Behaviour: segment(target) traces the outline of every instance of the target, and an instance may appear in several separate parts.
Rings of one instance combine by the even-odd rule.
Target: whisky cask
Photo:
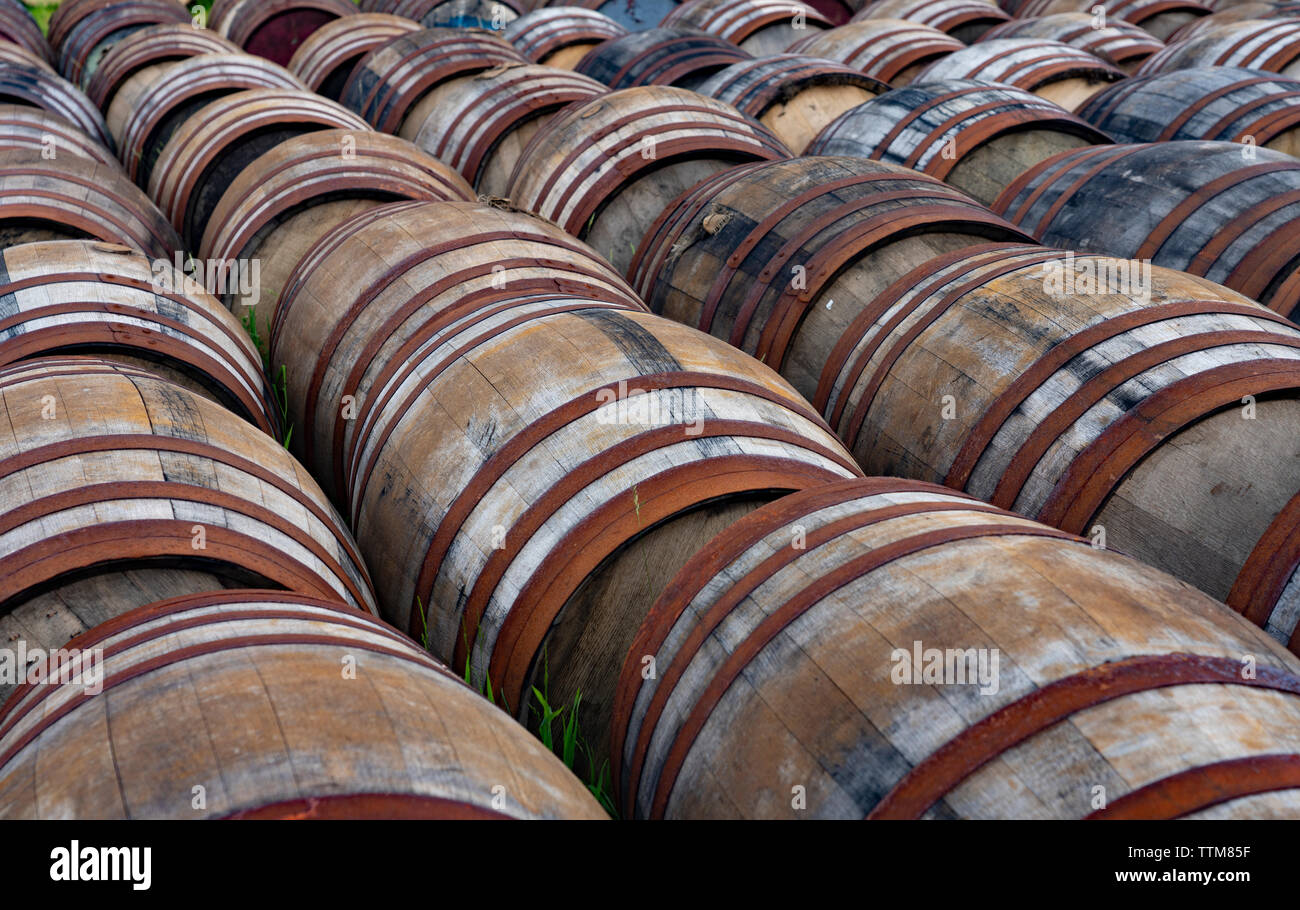
[[[610,39],[593,48],[574,67],[575,72],[591,77],[615,90],[644,85],[670,85],[693,90],[715,73],[737,62],[752,59],[750,55],[726,40],[688,28],[661,28],[631,33],[618,38]]]
[[[766,126],[792,151],[802,155],[811,141],[830,123],[843,114],[888,91],[888,84],[843,65],[811,56],[792,54],[777,54],[734,64],[713,75],[697,89],[700,93],[727,103]]]
[[[525,58],[533,62],[559,68],[570,69],[592,48],[603,41],[627,35],[627,29],[607,16],[595,10],[572,6],[552,8],[541,7],[525,13],[507,25],[503,35]]]
[[[501,31],[518,17],[526,8],[526,0],[401,0],[391,5],[391,12],[396,15],[416,21],[426,28],[445,27]]]
[[[224,406],[268,433],[275,433],[260,356],[237,320],[204,287],[175,269],[171,263],[153,262],[130,248],[93,241],[54,241],[9,247],[0,254],[0,298],[5,301],[4,317],[0,321],[0,367],[35,358],[69,354],[89,354],[109,360],[142,365]]]
[[[975,41],[993,26],[1009,21],[1011,17],[996,5],[986,0],[874,0],[861,8],[851,19],[855,22],[877,18],[906,20],[933,27],[969,44]]]
[[[1019,89],[960,80],[919,83],[883,94],[845,113],[828,125],[803,152],[811,156],[861,156],[911,168],[949,182],[987,206],[1028,168],[1062,151],[1111,141],[1107,135],[1049,101]]]
[[[1174,33],[1210,13],[1210,7],[1194,0],[1008,0],[1007,0],[1004,0],[1006,8],[1017,18],[1026,19],[1066,12],[1086,12],[1091,14],[1096,6],[1103,6],[1106,21],[1121,20],[1138,26],[1162,41],[1167,41]]]
[[[1179,70],[1127,79],[1097,94],[1079,111],[1079,115],[1123,144],[1175,140],[1214,140],[1244,142],[1300,156],[1300,80],[1261,72],[1227,67],[1203,67],[1188,71]]]
[[[343,18],[358,15],[357,6],[350,0],[218,0],[213,4],[209,27],[250,53],[285,66],[303,42],[321,27]]]
[[[118,167],[116,158],[109,150],[63,117],[39,108],[18,104],[0,104],[0,152],[18,151],[57,156],[64,153],[70,154],[112,167]]]
[[[5,606],[74,578],[141,567],[185,568],[222,575],[227,569],[265,580],[264,584],[375,610],[367,573],[347,529],[311,477],[275,439],[210,400],[142,368],[84,357],[52,357],[0,369],[7,432],[0,446],[0,488],[4,489],[0,534]]]
[[[832,22],[806,3],[781,0],[687,0],[665,16],[660,25],[671,27],[692,27],[724,39],[759,57],[782,53],[795,41],[804,37],[810,32],[814,33],[832,28]]]
[[[1047,245],[1137,259],[1203,276],[1266,304],[1284,315],[1295,315],[1300,299],[1300,161],[1284,153],[1227,142],[1182,141],[1096,147],[1062,153],[1035,166],[1009,187],[992,207]]]
[[[0,40],[11,43],[47,61],[53,62],[52,51],[38,25],[24,6],[12,3],[0,3]]]
[[[1217,7],[1212,3],[1206,4],[1215,12],[1190,21],[1168,37],[1169,43],[1182,41],[1205,34],[1222,26],[1246,19],[1263,19],[1294,18],[1300,9],[1293,3],[1257,2],[1244,2],[1228,7]]]
[[[932,62],[966,46],[962,42],[932,27],[899,19],[867,19],[812,34],[789,45],[789,52],[834,60],[855,68],[867,75],[897,87],[907,85],[922,70]]]
[[[435,28],[398,36],[372,49],[357,63],[344,86],[340,97],[343,104],[361,115],[379,131],[397,133],[411,107],[433,88],[446,80],[487,70],[499,65],[526,62],[514,47],[497,36],[483,31],[448,28]]]
[[[301,89],[250,89],[225,96],[202,107],[180,125],[164,147],[149,178],[149,192],[192,250],[198,247],[215,206],[227,188],[247,165],[285,140],[303,134],[332,128],[364,132],[370,129],[362,119],[338,104]]]
[[[981,37],[983,41],[1013,37],[1055,40],[1086,51],[1118,66],[1126,72],[1133,72],[1141,63],[1164,47],[1164,43],[1140,27],[1121,20],[1109,20],[1099,27],[1094,16],[1084,12],[1064,12],[1032,19],[1012,20],[992,28]]]
[[[84,89],[97,68],[101,59],[117,42],[135,31],[149,26],[167,23],[190,25],[190,13],[182,6],[172,0],[101,0],[82,5],[82,15],[74,21],[68,20],[66,29],[58,32],[51,26],[50,40],[56,51],[60,71],[73,83]]]
[[[121,244],[143,252],[152,259],[171,260],[183,245],[165,218],[139,188],[133,185],[116,165],[101,164],[75,155],[64,155],[50,161],[37,151],[17,150],[0,153],[0,248],[40,240],[63,239],[92,239]]]
[[[605,818],[604,813],[580,781],[537,740],[392,628],[336,602],[272,591],[244,590],[186,596],[144,606],[72,640],[70,647],[102,653],[100,685],[23,685],[0,714],[0,814],[8,818],[143,818],[374,819]],[[114,718],[111,728],[103,723],[109,700]]]
[[[538,0],[537,4],[539,8],[558,8],[579,7],[597,11],[613,20],[629,32],[643,31],[658,26],[662,21],[678,4],[680,0],[634,0],[630,3],[626,0]]]
[[[129,175],[140,186],[147,187],[158,158],[172,137],[193,114],[216,99],[254,88],[303,89],[302,84],[289,72],[277,64],[241,52],[231,53],[207,53],[142,69],[124,82],[107,112],[108,127],[116,140],[120,158]]]
[[[1275,520],[1287,526],[1286,505],[1300,490],[1300,466],[1292,456],[1300,427],[1300,329],[1265,307],[1200,277],[1130,261],[1042,248],[997,246],[964,250],[920,265],[873,300],[828,351],[813,400],[868,472],[939,482],[1072,533],[1086,534],[1227,600]],[[1233,604],[1294,649],[1300,646],[1293,606],[1265,584]],[[1292,533],[1271,562],[1280,570],[1295,563],[1300,537]]]
[[[1029,238],[958,190],[914,170],[861,158],[810,157],[735,167],[703,182],[668,206],[647,233],[628,272],[632,284],[653,311],[731,342],[781,373],[806,397],[812,398],[829,352],[851,322],[898,278],[923,262],[953,250],[998,241],[1023,241]]]
[[[101,59],[84,91],[98,109],[107,112],[117,92],[128,79],[146,68],[203,54],[239,54],[239,48],[231,42],[206,29],[197,29],[188,24],[166,23],[142,28],[121,39]]]
[[[102,115],[74,85],[45,68],[0,60],[0,103],[16,103],[39,108],[67,120],[87,135],[110,149],[114,147]]]
[[[1150,57],[1137,71],[1138,76],[1184,69],[1195,69],[1214,66],[1224,66],[1258,70],[1292,76],[1300,75],[1300,19],[1279,19],[1275,20],[1242,20],[1187,39],[1171,42],[1166,48]]]
[[[408,19],[384,13],[364,13],[340,18],[322,26],[302,41],[286,65],[308,88],[336,101],[340,100],[343,87],[355,66],[367,52],[394,38],[420,30],[420,26]]]
[[[1121,69],[1083,50],[1051,40],[1024,38],[1004,38],[980,42],[937,60],[916,77],[915,83],[961,79],[1010,85],[1034,93],[1069,110],[1076,110],[1092,95],[1126,75]]]
[[[665,818],[1294,818],[1300,815],[1300,662],[1213,600],[1153,568],[939,487],[904,480],[870,479],[823,486],[786,497],[738,521],[689,560],[655,605],[625,658],[615,712],[616,783],[626,816]],[[1258,671],[1243,673],[1244,655]]]
[[[646,228],[671,201],[702,179],[740,163],[788,158],[789,150],[765,128],[725,104],[690,91],[666,86],[647,86],[608,93],[589,102],[572,105],[553,118],[523,152],[510,179],[507,196],[519,206],[552,221],[597,249],[621,272],[628,266]]]
[[[533,64],[501,65],[490,70],[441,83],[411,108],[399,133],[435,157],[451,165],[482,194],[503,198],[516,163],[530,139],[567,105],[592,99],[606,92],[608,88],[589,77],[548,66]]]
[[[47,60],[17,44],[6,41],[0,40],[0,62],[15,64],[20,66],[31,67],[44,70],[50,73],[57,75],[56,71]]]
[[[287,139],[256,159],[232,181],[213,210],[198,250],[205,260],[220,264],[219,280],[224,304],[242,321],[255,320],[260,338],[269,340],[277,301],[288,277],[306,250],[341,220],[340,210],[350,215],[362,205],[368,208],[399,200],[469,200],[474,191],[456,172],[399,138],[369,131],[324,130]],[[255,261],[259,264],[256,284],[231,279],[227,263],[240,263],[240,267]]]

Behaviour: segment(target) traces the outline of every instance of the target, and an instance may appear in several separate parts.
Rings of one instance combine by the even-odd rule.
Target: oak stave
[[[910,83],[917,73],[936,60],[966,46],[962,42],[932,27],[900,19],[877,19],[853,22],[803,38],[790,45],[789,52],[827,58],[856,68],[867,75],[898,87]]]
[[[337,19],[319,28],[302,42],[286,65],[308,88],[336,101],[340,100],[343,87],[355,66],[367,52],[395,37],[420,30],[420,26],[408,19],[384,13],[361,13]]]
[[[575,72],[593,78],[615,90],[647,85],[675,86],[693,90],[715,73],[734,63],[750,59],[751,55],[724,39],[686,27],[658,27],[607,40],[592,48],[574,67]]]
[[[0,3],[0,40],[10,42],[47,61],[53,63],[53,55],[50,47],[36,22],[25,7],[20,8],[12,4]]]
[[[1175,32],[1210,13],[1209,7],[1195,0],[1006,0],[1005,6],[1016,18],[1031,18],[1066,12],[1091,12],[1096,5],[1104,7],[1106,20],[1122,20],[1138,26],[1162,41],[1168,41]]]
[[[54,43],[54,32],[51,28],[51,41],[57,53],[60,71],[72,82],[84,90],[88,85],[102,58],[116,43],[137,30],[165,23],[181,24],[191,27],[190,15],[186,9],[171,0],[131,0],[124,2],[106,0],[102,3],[87,5],[83,15],[70,26],[58,43]]]
[[[782,53],[797,39],[803,38],[805,31],[818,32],[832,27],[832,22],[808,4],[781,0],[687,0],[666,15],[660,24],[664,26],[680,26],[693,27],[722,38],[759,57]]]
[[[1140,27],[1121,20],[1110,20],[1102,27],[1097,27],[1092,15],[1082,12],[1064,12],[1032,19],[1012,20],[989,30],[981,37],[982,41],[1008,37],[1041,38],[1058,41],[1086,51],[1130,73],[1149,57],[1163,48],[1164,43]]]
[[[907,20],[934,27],[967,43],[975,41],[992,27],[1009,21],[1011,17],[996,5],[985,0],[874,0],[861,8],[850,21],[857,22],[875,18]]]
[[[117,161],[112,152],[63,117],[39,108],[17,104],[0,104],[0,153],[16,150],[39,153],[45,150],[54,155],[64,152],[111,167],[117,167]]]
[[[213,5],[209,27],[252,54],[270,60],[283,66],[288,64],[297,49],[317,30],[342,18],[348,18],[359,14],[356,5],[348,0],[228,0],[219,0]]]
[[[594,819],[606,817],[584,786],[548,749],[394,630],[363,613],[330,601],[256,589],[180,597],[145,606],[73,640],[76,649],[101,649],[102,691],[91,695],[80,685],[27,685],[8,703],[0,724],[0,815],[7,817],[123,818],[555,818]],[[115,718],[111,730],[102,723],[108,698]],[[203,809],[195,810],[195,787],[203,787]],[[186,734],[195,724],[207,732],[200,738]]]
[[[122,38],[101,59],[85,90],[92,103],[101,110],[107,112],[117,92],[129,78],[147,67],[209,53],[222,54],[237,54],[240,49],[231,42],[206,29],[197,29],[187,24],[166,23],[142,28]]]
[[[532,62],[570,70],[591,48],[605,40],[624,36],[628,32],[623,26],[596,10],[570,6],[556,8],[540,7],[525,13],[507,25],[502,35],[525,57]]]
[[[0,61],[21,66],[32,67],[44,70],[54,75],[58,75],[54,68],[43,56],[39,56],[35,53],[18,44],[4,40],[0,40]]]
[[[1187,39],[1171,42],[1165,49],[1150,57],[1137,71],[1137,75],[1143,75],[1213,66],[1225,66],[1261,70],[1290,76],[1300,75],[1300,21],[1290,18],[1274,20],[1243,20],[1225,25]]]
[[[1216,807],[1228,817],[1300,817],[1300,790],[1293,768],[1300,745],[1300,662],[1216,602],[1154,569],[933,485],[872,477],[790,495],[739,521],[693,557],[658,601],[628,652],[620,683],[614,732],[615,782],[626,815],[659,818],[970,818],[1195,817]],[[952,664],[971,675],[915,679],[923,666],[911,664],[916,648],[957,651]],[[998,652],[997,673],[973,680],[977,649]],[[1259,675],[1242,678],[1242,654],[1258,658]],[[644,660],[653,657],[655,674],[642,679]],[[1231,800],[1269,795],[1268,803]]]
[[[0,101],[30,105],[60,116],[106,147],[113,149],[113,140],[100,113],[74,85],[45,68],[0,60]]]

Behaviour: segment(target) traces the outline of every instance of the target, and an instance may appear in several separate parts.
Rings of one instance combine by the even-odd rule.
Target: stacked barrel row
[[[368,200],[465,198],[471,191],[455,173],[395,137],[373,135],[362,120],[311,92],[289,71],[195,25],[179,3],[68,0],[51,20],[50,41],[3,23],[2,34],[27,38],[28,61],[6,55],[0,174],[0,347],[0,642],[6,670],[0,688],[0,817],[419,817],[424,818],[603,817],[593,796],[546,748],[379,616],[370,574],[348,527],[317,483],[280,442],[288,431],[258,348],[232,305],[252,312],[262,284],[246,267],[266,244],[293,244],[275,230],[306,197],[345,200],[359,180],[376,173],[355,196]],[[281,152],[289,165],[278,185],[258,180],[259,200],[240,187],[227,203],[227,185],[247,164],[302,138],[325,140]],[[229,228],[222,267],[183,271],[214,210]]]

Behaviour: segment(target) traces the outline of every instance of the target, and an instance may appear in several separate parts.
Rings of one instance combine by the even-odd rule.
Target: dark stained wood
[[[391,6],[391,13],[416,21],[426,28],[441,27],[470,28],[500,32],[528,8],[527,0],[399,0]]]
[[[734,63],[749,59],[751,55],[724,39],[702,33],[693,28],[661,27],[631,33],[622,37],[610,39],[592,48],[574,68],[576,72],[593,78],[615,90],[644,85],[671,85],[694,90],[712,75]]]
[[[357,6],[350,0],[217,0],[212,9],[208,26],[252,54],[271,60],[279,65],[287,65],[299,47],[318,29],[341,18],[358,15]]]

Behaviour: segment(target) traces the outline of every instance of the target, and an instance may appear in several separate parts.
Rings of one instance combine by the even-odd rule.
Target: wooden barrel
[[[962,79],[986,83],[1008,84],[1043,97],[1068,110],[1074,110],[1109,83],[1126,77],[1122,70],[1087,52],[1056,41],[1025,38],[1006,38],[981,42],[939,59],[916,77],[915,83]]]
[[[367,13],[338,18],[316,30],[299,45],[286,67],[308,88],[336,101],[340,100],[343,87],[355,66],[367,52],[396,37],[420,30],[420,26],[408,19],[383,13]]]
[[[1181,141],[1099,147],[1063,153],[1036,165],[1008,188],[992,207],[1048,245],[1142,260],[1200,275],[1263,302],[1284,315],[1295,316],[1300,305],[1300,160],[1268,149],[1246,149],[1238,143]]]
[[[138,364],[226,407],[268,433],[274,433],[260,355],[237,320],[203,287],[166,262],[153,261],[126,247],[95,241],[55,241],[11,246],[0,254],[4,277],[0,279],[0,298],[6,301],[5,317],[0,322],[0,367],[44,356],[87,353],[116,362]]]
[[[60,71],[73,83],[84,89],[88,84],[102,57],[118,41],[137,30],[162,23],[182,24],[192,28],[190,15],[184,7],[171,0],[105,0],[99,3],[85,4],[83,15],[70,25],[56,44],[54,32],[51,28],[51,41],[57,52]]]
[[[623,273],[645,232],[645,228],[674,198],[704,178],[740,163],[788,158],[789,150],[772,134],[728,105],[686,90],[665,86],[647,86],[613,92],[591,101],[566,108],[535,136],[518,160],[506,195],[522,208],[539,214],[595,247]]]
[[[1246,141],[1300,158],[1300,80],[1236,68],[1204,67],[1189,71],[1180,70],[1127,79],[1092,97],[1078,114],[1120,142],[1131,143],[1173,140],[1203,140]]]
[[[736,167],[702,183],[669,206],[647,232],[628,273],[634,286],[653,311],[727,340],[776,369],[811,401],[830,351],[851,323],[894,281],[920,263],[954,250],[996,241],[1024,241],[1028,237],[956,189],[913,170],[860,158],[813,157]]]
[[[146,68],[203,54],[233,54],[239,52],[239,48],[231,42],[206,29],[197,29],[187,24],[166,23],[146,27],[133,32],[120,40],[102,57],[85,90],[92,103],[102,111],[107,111],[121,86],[130,78]]]
[[[49,160],[41,152],[17,150],[0,153],[0,248],[41,240],[60,239],[95,239],[132,247],[155,259],[171,260],[176,252],[182,249],[181,241],[162,214],[144,194],[126,178],[119,167],[97,163],[72,154]]]
[[[601,83],[580,74],[536,64],[501,65],[488,71],[441,83],[411,109],[399,134],[453,167],[481,193],[504,198],[511,173],[528,142],[566,105],[592,99],[608,91]]]
[[[427,28],[440,27],[468,28],[501,31],[518,17],[525,8],[525,4],[516,0],[400,0],[391,7],[394,14],[416,21]]]
[[[846,113],[827,126],[804,151],[807,156],[862,156],[908,167],[947,181],[987,205],[1029,168],[1061,151],[1110,142],[1108,136],[1051,102],[1019,89],[959,80],[920,83],[888,92]]]
[[[615,90],[644,85],[671,85],[695,90],[712,75],[736,62],[752,59],[749,54],[723,39],[688,28],[655,28],[608,40],[591,49],[574,68],[575,72],[594,78]]]
[[[895,86],[907,85],[922,70],[932,62],[966,46],[962,42],[932,27],[899,19],[870,19],[839,26],[827,31],[817,32],[790,45],[790,52],[834,60],[855,68],[867,75]]]
[[[236,53],[208,53],[173,62],[162,63],[142,70],[125,81],[108,109],[107,124],[117,143],[120,158],[129,176],[140,186],[147,186],[159,157],[169,141],[193,114],[216,99],[250,89],[303,89],[301,83],[285,69],[276,64],[240,52]]]
[[[299,428],[299,449],[306,463],[336,499],[343,502],[354,485],[358,451],[374,418],[375,383],[384,388],[430,338],[484,303],[537,294],[581,294],[583,298],[625,308],[644,309],[638,297],[601,257],[553,225],[520,212],[479,203],[388,203],[337,225],[301,258],[282,292],[271,334],[272,363],[292,365],[286,383],[289,412]]]
[[[615,726],[616,785],[627,816],[682,818],[1045,818],[1296,817],[1300,812],[1300,663],[1221,605],[1152,568],[935,486],[889,478],[824,485],[774,502],[738,522],[694,556],[664,591],[627,654],[618,689]],[[1255,673],[1243,673],[1243,654],[1254,658]]]
[[[1002,38],[1042,38],[1061,42],[1088,52],[1116,65],[1127,72],[1133,72],[1141,63],[1164,47],[1164,43],[1140,27],[1121,20],[1111,20],[1099,28],[1093,15],[1081,12],[1065,12],[1033,19],[1013,20],[992,28],[983,35],[981,40],[992,40]]]
[[[188,596],[143,607],[71,641],[69,647],[101,656],[102,686],[25,684],[0,714],[0,800],[12,818],[339,818],[444,819],[539,818],[598,819],[606,815],[581,782],[535,738],[387,625],[334,602],[271,591],[245,590]],[[110,729],[103,721],[110,700],[114,719]]]
[[[347,530],[306,470],[275,440],[217,404],[142,368],[82,357],[44,359],[0,369],[4,413],[14,432],[0,447],[0,486],[5,490],[0,528],[6,607],[70,578],[143,566],[193,568],[203,572],[250,574],[264,585],[346,602],[373,611],[373,598],[365,569]]]
[[[127,6],[136,4],[137,0],[60,0],[49,18],[47,25],[49,43],[56,52],[68,33],[84,18],[91,15],[99,15],[103,8],[119,5]],[[183,9],[185,5],[181,0],[176,0],[170,5]],[[156,0],[142,0],[146,3],[152,3]]]
[[[202,107],[179,126],[159,156],[149,180],[149,192],[192,250],[197,248],[219,200],[244,168],[285,140],[318,130],[339,129],[364,132],[370,129],[363,120],[340,105],[307,91],[269,88],[243,91],[220,98]]]
[[[91,138],[112,149],[114,144],[101,114],[75,86],[45,68],[0,60],[0,103],[15,103],[36,107],[58,116],[71,123]]]
[[[876,0],[862,7],[850,21],[862,21],[876,18],[908,20],[933,27],[967,43],[975,41],[993,26],[1009,21],[1011,17],[996,5],[986,0]]]
[[[250,53],[282,65],[287,65],[298,48],[318,29],[341,18],[357,15],[357,6],[350,0],[219,0],[213,5],[210,27]]]
[[[1170,43],[1187,40],[1207,33],[1223,26],[1246,19],[1261,19],[1294,18],[1300,11],[1300,4],[1285,4],[1269,2],[1248,2],[1220,9],[1208,15],[1192,20],[1180,28],[1167,39]],[[1217,7],[1212,3],[1207,3],[1213,10]]]
[[[612,19],[625,29],[631,32],[649,29],[658,25],[668,13],[678,5],[679,0],[543,0],[537,3],[538,7],[554,7],[558,8],[577,7],[595,10]]]
[[[618,661],[664,579],[715,531],[780,493],[859,473],[800,397],[769,370],[725,344],[620,302],[554,292],[525,295],[513,291],[482,294],[424,327],[404,345],[410,353],[389,361],[383,381],[371,384],[356,417],[347,478],[358,534],[381,582],[385,616],[400,627],[428,637],[430,649],[480,684],[487,678],[512,711],[526,717],[529,686],[545,655],[551,696],[568,704],[579,688],[593,743],[602,743]],[[321,285],[349,265],[325,263],[314,268],[310,280]],[[356,294],[332,280],[335,312],[348,308]],[[522,372],[545,364],[547,383],[526,380]],[[438,221],[429,225],[451,239],[461,224]],[[338,412],[322,406],[317,413],[332,425]],[[375,332],[366,343],[377,348],[387,336]],[[372,230],[397,233],[380,219]]]
[[[1175,32],[1209,13],[1209,7],[1195,0],[1020,0],[1009,0],[1005,5],[1018,18],[1032,18],[1066,12],[1092,12],[1096,6],[1103,6],[1106,21],[1121,20],[1138,26],[1162,41],[1168,40]]]
[[[1001,246],[963,250],[921,265],[876,298],[824,356],[814,401],[868,472],[940,482],[1073,533],[1105,535],[1105,543],[1226,599],[1271,524],[1300,488],[1300,466],[1292,456],[1300,426],[1300,329],[1269,310],[1204,279],[1149,265],[1051,249]],[[1237,607],[1296,648],[1295,613],[1263,599]],[[1300,536],[1293,533],[1285,547],[1300,558]]]
[[[487,70],[499,65],[526,62],[513,46],[494,35],[481,31],[450,28],[434,28],[399,36],[372,49],[355,66],[342,91],[341,102],[360,114],[379,131],[397,133],[411,107],[433,88],[446,80]]]
[[[804,37],[810,32],[815,33],[832,28],[832,23],[815,9],[801,2],[785,0],[687,0],[666,15],[661,25],[671,27],[693,27],[736,44],[746,51],[759,57],[782,53],[795,41]]]
[[[324,130],[287,139],[252,162],[232,181],[213,210],[198,250],[202,259],[219,264],[259,262],[257,286],[222,280],[223,302],[240,320],[255,319],[260,337],[269,340],[277,301],[291,271],[305,252],[340,220],[338,213],[354,214],[361,200],[367,208],[398,200],[472,200],[473,189],[451,168],[399,138],[380,133]]]
[[[697,88],[700,93],[728,103],[765,125],[791,150],[800,154],[825,127],[841,115],[890,90],[889,85],[846,66],[812,56],[793,54],[778,54],[734,64],[717,73]]]
[[[533,62],[563,69],[571,69],[595,46],[603,41],[627,35],[627,29],[598,11],[578,7],[567,6],[556,8],[537,8],[511,21],[502,34],[524,57]]]
[[[17,150],[56,156],[64,152],[115,168],[118,162],[110,151],[62,117],[38,108],[15,104],[0,104],[0,153]]]
[[[0,62],[41,69],[57,76],[57,73],[51,64],[45,59],[17,44],[6,41],[0,40]]]
[[[39,27],[25,7],[7,3],[0,3],[0,40],[12,43],[47,61],[53,62],[52,51]]]
[[[1150,57],[1137,71],[1138,76],[1184,69],[1197,69],[1214,66],[1224,66],[1259,70],[1291,76],[1300,76],[1300,20],[1294,19],[1274,20],[1245,20],[1223,26],[1189,39],[1170,43],[1165,49]]]

